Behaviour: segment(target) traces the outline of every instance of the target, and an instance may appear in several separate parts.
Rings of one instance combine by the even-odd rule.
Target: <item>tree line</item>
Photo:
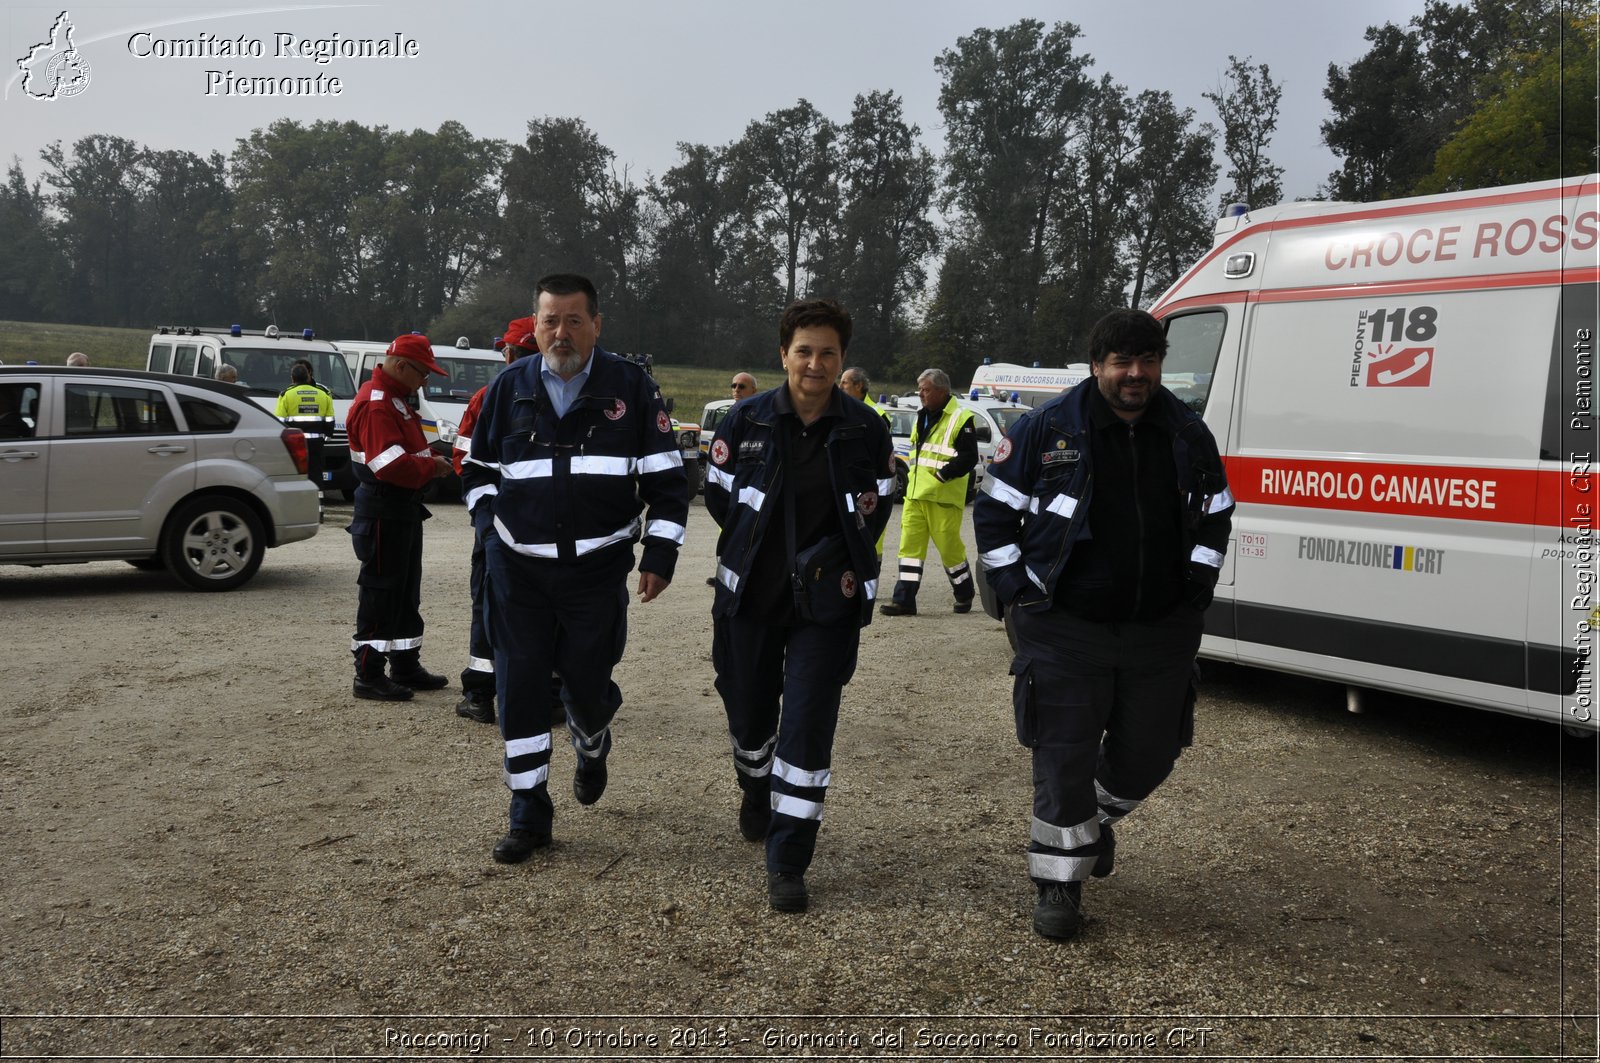
[[[521,144],[477,137],[458,122],[409,132],[351,122],[278,121],[239,140],[230,155],[155,150],[104,133],[44,149],[42,177],[30,183],[14,159],[0,193],[0,318],[125,326],[274,322],[342,338],[386,338],[413,329],[485,345],[508,319],[528,311],[531,280],[554,270],[589,273],[603,291],[607,347],[684,363],[743,368],[770,359],[778,310],[795,296],[828,295],[848,305],[858,323],[850,358],[876,375],[907,377],[934,363],[961,379],[982,359],[1054,365],[1081,359],[1088,326],[1109,307],[1147,304],[1205,250],[1223,204],[1271,205],[1285,195],[1269,151],[1282,91],[1267,65],[1232,56],[1218,84],[1203,93],[1217,121],[1203,121],[1165,92],[1131,90],[1094,67],[1076,25],[1025,20],[1005,28],[976,30],[936,57],[945,144],[935,157],[892,90],[864,93],[836,120],[803,99],[753,121],[727,145],[680,143],[675,166],[641,179],[577,117],[536,117]],[[1365,56],[1327,69],[1324,141],[1342,162],[1315,197],[1366,200],[1587,173],[1596,169],[1594,0],[1430,0],[1410,23],[1368,28]]]

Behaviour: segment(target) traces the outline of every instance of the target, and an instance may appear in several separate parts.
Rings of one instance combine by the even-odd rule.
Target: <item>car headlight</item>
[[[437,421],[438,437],[441,442],[449,443],[453,443],[458,433],[458,425],[455,423],[442,418]]]

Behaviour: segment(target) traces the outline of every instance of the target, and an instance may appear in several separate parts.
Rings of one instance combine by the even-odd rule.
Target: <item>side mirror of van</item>
[[[672,397],[665,398],[665,408],[669,414],[673,412],[675,405],[675,401]]]

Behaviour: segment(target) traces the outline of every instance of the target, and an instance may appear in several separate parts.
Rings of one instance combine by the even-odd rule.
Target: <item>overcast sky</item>
[[[574,3],[380,0],[376,3],[190,6],[131,3],[45,6],[7,1],[5,8],[6,77],[0,150],[37,177],[41,147],[95,133],[116,134],[153,148],[231,153],[237,140],[281,117],[432,129],[453,118],[478,136],[522,140],[530,117],[579,116],[640,182],[675,165],[679,140],[720,145],[737,138],[749,121],[806,97],[833,121],[846,122],[855,95],[885,88],[899,94],[928,146],[938,154],[943,140],[934,57],[976,28],[1008,26],[1025,17],[1080,25],[1079,49],[1094,57],[1093,77],[1108,73],[1130,90],[1165,89],[1207,122],[1216,114],[1200,94],[1219,85],[1230,54],[1265,62],[1283,89],[1281,117],[1269,156],[1285,169],[1285,197],[1311,195],[1337,162],[1320,143],[1319,124],[1328,114],[1322,94],[1329,62],[1347,64],[1365,53],[1364,28],[1390,20],[1402,25],[1423,8],[1423,0],[1339,0],[1312,4],[1279,0],[1058,0],[816,0],[788,5],[749,0],[580,0]],[[89,66],[89,82],[76,95],[40,101],[25,94],[17,62],[43,41],[64,8],[75,28],[74,42]],[[338,37],[414,41],[414,58],[274,59],[281,33],[299,40]],[[236,78],[339,78],[341,94],[277,98],[226,94],[228,72]],[[203,35],[260,44],[263,56],[181,58],[151,54]],[[47,67],[50,49],[35,52],[35,69]]]

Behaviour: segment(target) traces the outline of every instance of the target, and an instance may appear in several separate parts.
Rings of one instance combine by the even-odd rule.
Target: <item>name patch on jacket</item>
[[[1058,449],[1043,452],[1040,456],[1040,464],[1047,465],[1059,463],[1072,463],[1079,460],[1080,452],[1072,449]]]
[[[742,461],[758,460],[763,456],[767,440],[745,440],[740,442],[738,460]]]

